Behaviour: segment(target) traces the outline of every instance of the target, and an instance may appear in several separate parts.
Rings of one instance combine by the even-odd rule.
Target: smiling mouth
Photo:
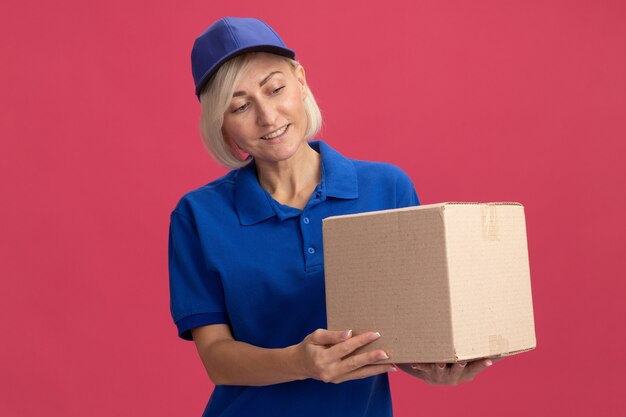
[[[283,127],[267,135],[261,137],[262,140],[270,140],[282,135],[286,132],[290,124],[288,124]]]

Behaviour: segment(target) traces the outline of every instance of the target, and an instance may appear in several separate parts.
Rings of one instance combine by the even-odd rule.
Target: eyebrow
[[[281,71],[273,71],[260,82],[259,85],[260,86],[262,87],[274,74],[279,73],[283,74],[282,73]],[[243,91],[237,91],[233,93],[233,97],[244,96],[246,93]]]

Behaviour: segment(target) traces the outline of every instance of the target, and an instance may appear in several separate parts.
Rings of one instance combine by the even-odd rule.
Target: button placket
[[[316,253],[317,249],[314,240],[315,233],[313,233],[312,229],[312,222],[313,220],[310,216],[308,210],[302,212],[300,225],[302,238],[302,246],[304,253],[305,265],[305,269],[308,269],[310,265],[314,263],[314,262],[317,257]]]

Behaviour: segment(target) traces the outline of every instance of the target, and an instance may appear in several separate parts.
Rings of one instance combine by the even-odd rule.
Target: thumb
[[[321,345],[334,345],[348,339],[352,336],[352,330],[336,331],[332,331],[324,329],[318,329],[310,335],[310,341],[316,344]]]

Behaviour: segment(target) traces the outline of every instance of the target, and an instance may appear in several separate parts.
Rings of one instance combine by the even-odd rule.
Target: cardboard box
[[[442,203],[415,207],[330,217],[323,220],[323,230],[328,328],[332,330],[352,329],[354,334],[370,331],[379,331],[383,337],[354,353],[383,348],[391,358],[379,363],[450,362],[508,355],[532,349],[536,347],[524,210],[520,203]]]

